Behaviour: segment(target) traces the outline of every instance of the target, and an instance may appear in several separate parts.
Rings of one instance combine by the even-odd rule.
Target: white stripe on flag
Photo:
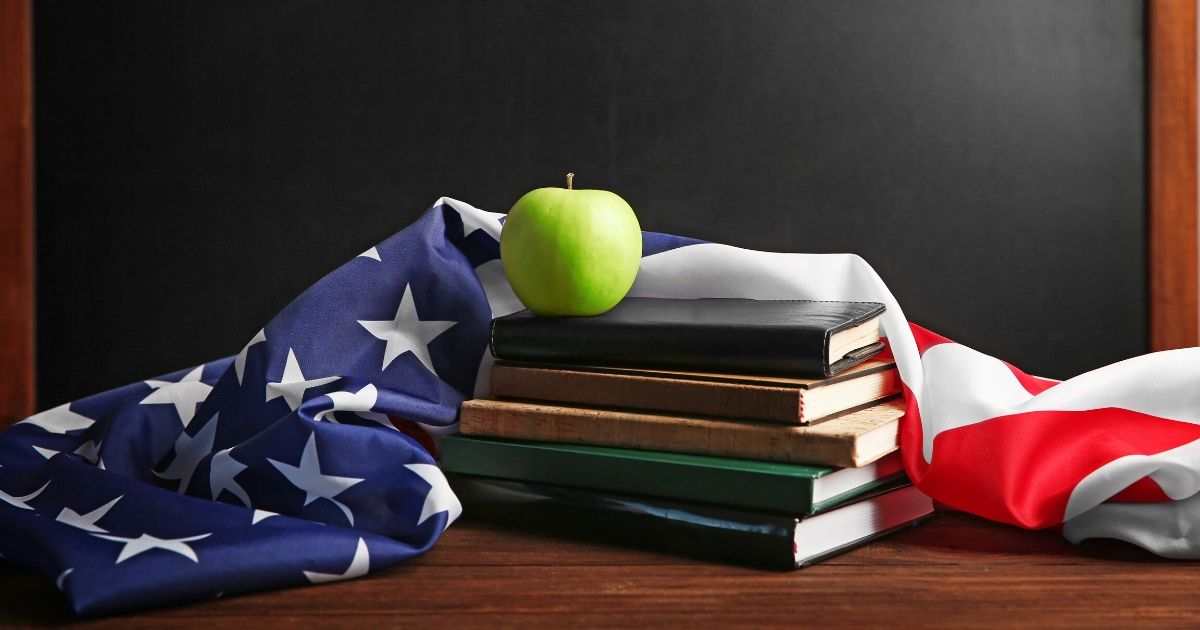
[[[1149,476],[1159,485],[1167,496],[1177,501],[1191,497],[1200,491],[1200,441],[1194,441],[1160,453],[1148,455],[1131,455],[1119,458],[1095,470],[1077,484],[1069,498],[1064,518],[1070,520],[1081,516],[1143,477]]]
[[[1131,542],[1164,557],[1182,559],[1193,559],[1200,556],[1200,534],[1195,526],[1200,520],[1200,495],[1194,495],[1186,499],[1163,503],[1108,503],[1099,505],[1064,523],[1063,535],[1074,544],[1090,538],[1113,538]]]

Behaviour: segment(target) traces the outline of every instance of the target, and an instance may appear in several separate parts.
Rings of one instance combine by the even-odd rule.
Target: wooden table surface
[[[323,625],[354,627],[389,625],[409,627],[584,626],[741,626],[902,627],[1025,626],[1128,627],[1131,623],[1200,628],[1200,563],[1161,560],[1124,543],[1090,542],[1076,548],[1048,532],[1029,532],[985,522],[962,514],[946,513],[923,525],[801,571],[775,572],[713,564],[665,555],[539,535],[473,522],[456,523],[431,552],[407,565],[354,581],[231,597],[198,604],[78,623],[90,627],[151,627],[197,625],[257,628]],[[0,566],[0,627],[60,624],[74,620],[64,601],[49,581],[5,563]]]

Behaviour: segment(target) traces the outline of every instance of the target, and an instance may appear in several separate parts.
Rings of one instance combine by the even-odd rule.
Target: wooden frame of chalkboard
[[[1150,335],[1151,350],[1200,345],[1200,227],[1197,198],[1197,8],[1195,0],[1147,0],[1147,122],[1148,144],[1147,203]],[[34,283],[33,110],[30,0],[0,0],[0,426],[35,411]]]
[[[1200,304],[1198,270],[1198,245],[1200,241],[1197,214],[1197,4],[1192,0],[1149,0],[1147,5],[1148,105],[1148,195],[1150,348],[1159,350],[1200,345]]]
[[[31,24],[31,8],[29,0],[0,0],[0,424],[29,415],[35,410],[34,282],[33,127]]]

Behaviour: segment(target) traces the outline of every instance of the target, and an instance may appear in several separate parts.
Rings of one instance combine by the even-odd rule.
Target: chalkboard
[[[1065,377],[1147,351],[1144,6],[1136,0],[880,0],[391,2],[270,0],[84,3],[44,0],[35,5],[35,33],[40,407],[235,352],[276,312],[313,281],[409,222],[444,194],[499,212],[530,188],[560,184],[565,170],[577,172],[577,185],[615,190],[634,205],[644,228],[779,252],[858,252],[877,268],[913,321],[1041,375]]]

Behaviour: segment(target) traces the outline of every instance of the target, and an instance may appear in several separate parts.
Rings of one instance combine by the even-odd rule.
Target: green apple
[[[574,190],[570,173],[567,188],[540,188],[527,193],[514,204],[504,223],[500,243],[502,265],[515,294],[528,309],[541,316],[590,316],[608,311],[629,292],[639,268],[642,249],[641,229],[633,210],[620,196],[605,190]]]

